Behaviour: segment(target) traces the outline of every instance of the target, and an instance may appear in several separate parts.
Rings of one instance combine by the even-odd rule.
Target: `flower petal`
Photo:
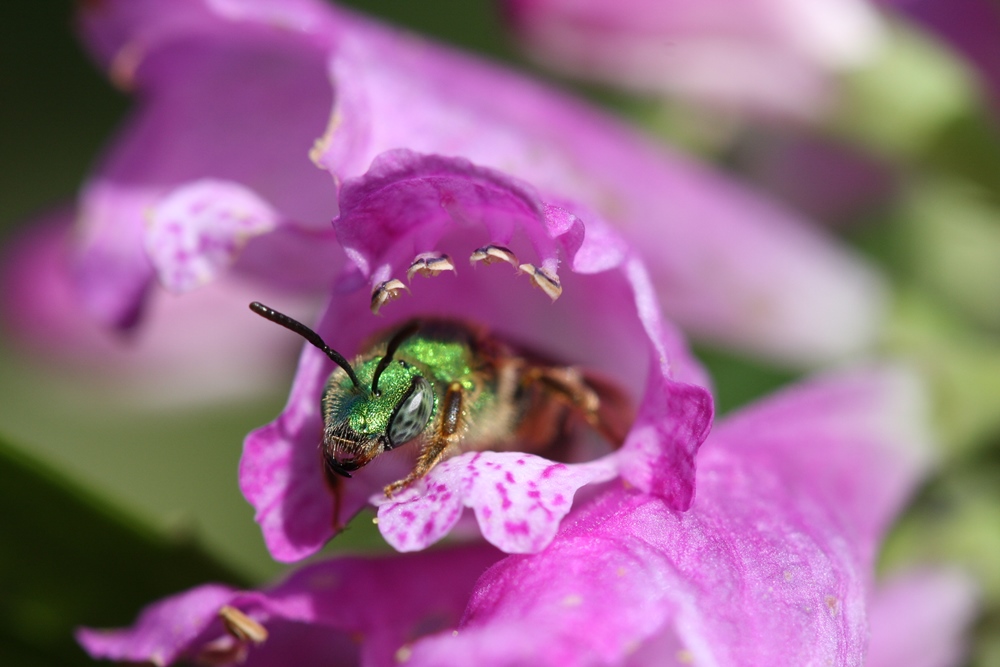
[[[552,204],[568,198],[602,215],[644,253],[660,301],[669,317],[698,335],[798,364],[813,364],[857,352],[872,343],[883,313],[885,284],[882,278],[859,258],[798,217],[728,179],[665,150],[606,117],[510,73],[346,14],[340,17],[346,27],[332,60],[330,72],[338,93],[326,134],[314,149],[313,158],[341,180],[356,177],[382,152],[402,146],[421,152],[463,156],[482,166],[501,170],[540,188]]]
[[[370,500],[378,509],[379,529],[387,542],[399,551],[414,551],[423,549],[445,536],[458,520],[464,507],[473,508],[484,538],[506,553],[535,553],[545,548],[555,535],[560,522],[571,507],[574,494],[582,486],[611,479],[617,475],[617,466],[613,456],[582,464],[568,465],[521,453],[485,451],[467,454],[444,461],[435,468],[421,481],[390,499],[380,494]]]
[[[213,658],[224,663],[247,661],[247,665],[393,665],[399,648],[425,634],[455,627],[477,577],[500,556],[493,548],[479,545],[389,558],[342,558],[321,562],[299,569],[278,586],[259,592],[242,592],[220,585],[206,585],[166,599],[148,607],[131,628],[111,631],[80,629],[76,636],[92,657],[167,665],[182,659]],[[226,605],[264,627],[267,638],[256,647],[225,630],[219,612]]]
[[[1000,108],[1000,57],[997,53],[995,36],[1000,28],[1000,11],[994,3],[982,0],[951,0],[944,2],[937,0],[881,0],[881,4],[894,7],[928,31],[938,35],[969,60],[979,71],[991,94],[995,107]]]
[[[566,359],[616,383],[623,396],[634,395],[644,381],[649,388],[641,403],[635,434],[627,438],[620,454],[628,481],[684,510],[690,503],[694,486],[694,457],[711,424],[712,409],[704,372],[689,353],[680,335],[664,320],[643,265],[619,234],[597,216],[579,217],[571,202],[545,203],[529,185],[500,172],[474,165],[465,160],[396,150],[379,157],[365,177],[344,182],[340,214],[333,226],[355,268],[345,279],[316,330],[333,349],[352,351],[381,328],[368,312],[370,301],[365,292],[351,294],[349,289],[367,283],[376,297],[385,285],[431,257],[506,257],[505,253],[531,259],[537,271],[558,279],[562,292],[555,304],[547,295],[533,297],[525,280],[506,271],[485,267],[459,269],[413,284],[412,293],[390,304],[378,304],[398,323],[414,317],[444,316],[473,322],[543,358]],[[306,555],[337,529],[328,511],[299,511],[298,506],[327,494],[315,451],[320,438],[319,401],[331,364],[320,351],[306,348],[285,415],[247,440],[241,472],[244,491],[256,510],[273,554],[283,560]],[[345,492],[341,516],[348,516],[360,507],[359,499],[406,475],[394,476],[407,452],[398,451],[378,457],[396,468],[369,466],[353,479],[337,483]],[[408,537],[404,549],[431,543],[450,529],[462,506],[460,489],[450,489],[452,496],[424,537]],[[528,548],[506,538],[496,537],[517,550]],[[561,263],[571,269],[557,274]],[[535,350],[555,349],[551,355]]]
[[[201,286],[215,279],[234,262],[249,239],[274,230],[280,223],[279,214],[252,191],[237,183],[205,179],[179,187],[163,198],[154,209],[145,236],[146,249],[162,284],[170,291],[185,292]]]
[[[684,384],[673,380],[674,373],[667,350],[678,346],[672,339],[671,328],[663,321],[655,300],[655,295],[644,266],[633,258],[625,264],[625,271],[635,295],[636,307],[651,344],[650,368],[643,400],[635,423],[619,455],[622,476],[639,489],[666,500],[672,508],[681,511],[687,510],[693,501],[695,489],[695,456],[708,435],[714,415],[714,406],[711,395],[698,384]]]
[[[740,456],[753,466],[770,471],[808,489],[808,495],[836,505],[851,531],[852,541],[870,561],[885,528],[906,501],[916,481],[922,478],[933,464],[934,452],[930,436],[928,397],[917,375],[905,367],[886,366],[832,374],[779,393],[760,405],[736,413],[723,422],[711,437],[716,447],[702,451],[706,457],[723,448],[740,451]]]
[[[341,500],[327,488],[318,446],[322,426],[314,384],[319,380],[323,359],[307,352],[300,359],[296,382],[286,407],[278,419],[249,433],[245,440],[239,470],[240,489],[248,501],[256,510],[255,519],[260,526],[268,549],[276,560],[287,562],[298,560],[318,550],[334,530],[342,528],[346,521],[341,519]],[[348,500],[345,508],[348,518],[360,509],[364,501]]]
[[[266,201],[284,218],[321,229],[336,211],[335,194],[328,177],[310,165],[305,155],[314,137],[321,131],[333,96],[325,71],[323,39],[313,34],[288,29],[300,25],[288,17],[297,12],[307,25],[325,15],[314,2],[296,2],[287,9],[281,22],[259,0],[236,12],[232,3],[210,2],[179,3],[112,1],[87,4],[80,14],[84,35],[119,84],[134,90],[142,101],[81,194],[79,209],[80,243],[75,261],[85,306],[103,322],[125,327],[136,323],[153,276],[153,267],[145,254],[144,229],[147,212],[174,187],[204,178],[236,182]]]
[[[33,225],[5,245],[0,273],[0,317],[6,330],[21,347],[58,365],[59,373],[83,370],[107,397],[158,409],[270,394],[299,343],[273,327],[257,326],[245,306],[251,299],[281,299],[286,311],[297,317],[316,310],[316,301],[230,276],[183,298],[160,293],[149,302],[144,326],[131,332],[126,346],[119,332],[109,331],[81,307],[78,284],[69,266],[73,248],[72,211],[64,210],[39,218]]]
[[[897,419],[913,406],[911,387],[893,372],[864,371],[821,379],[790,390],[723,423],[709,439],[699,458],[699,496],[689,512],[680,513],[647,495],[614,486],[574,513],[545,551],[530,557],[508,557],[483,574],[458,632],[424,639],[414,645],[409,665],[606,664],[759,664],[764,665],[861,664],[867,643],[866,600],[872,571],[875,540],[921,471],[921,434]],[[874,518],[857,510],[870,506]]]
[[[957,571],[941,570],[914,570],[894,575],[890,580],[881,584],[874,597],[871,608],[871,641],[865,665],[869,667],[892,667],[898,665],[913,667],[952,667],[962,664],[966,650],[964,636],[976,616],[977,589],[970,577]]]
[[[609,119],[513,75],[309,0],[282,5],[273,1],[168,3],[110,0],[80,13],[86,38],[118,82],[137,89],[146,101],[84,192],[81,202],[81,243],[78,268],[87,307],[104,321],[127,327],[138,320],[153,271],[143,253],[141,225],[145,211],[171,187],[204,177],[230,180],[250,187],[285,217],[309,226],[322,225],[334,209],[329,181],[301,163],[301,152],[328,118],[327,129],[312,157],[341,181],[361,174],[380,152],[403,145],[429,153],[461,154],[483,165],[501,169],[604,214],[646,251],[660,299],[672,317],[697,334],[797,363],[811,363],[852,353],[872,342],[882,311],[883,281],[858,259],[791,215],[729,181],[663,151]]]
[[[694,4],[667,0],[628,0],[612,7],[597,0],[568,2],[561,0],[508,0],[504,6],[523,45],[539,60],[571,75],[647,94],[682,97],[728,110],[807,117],[817,114],[829,100],[832,74],[865,61],[879,44],[880,28],[877,15],[864,0],[758,1],[734,3],[723,0],[709,0]]]
[[[175,663],[215,619],[219,609],[234,598],[234,589],[219,585],[204,585],[179,595],[168,598],[145,609],[132,627],[127,629],[106,631],[84,628],[77,631],[77,639],[92,656],[121,661],[142,662],[148,661],[156,665],[165,665]]]
[[[345,182],[341,197],[342,213],[333,223],[345,251],[360,271],[376,285],[402,272],[414,257],[433,250],[451,225],[477,223],[486,228],[490,246],[510,246],[516,231],[526,235],[536,255],[538,266],[555,274],[558,264],[556,240],[568,234],[577,239],[583,238],[581,233],[572,234],[571,228],[581,225],[569,213],[553,207],[547,210],[530,186],[496,171],[478,167],[463,159],[420,154],[402,149],[380,154],[364,177]]]

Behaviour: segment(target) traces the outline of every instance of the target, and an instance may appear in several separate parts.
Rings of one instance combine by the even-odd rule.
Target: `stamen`
[[[470,257],[470,263],[475,264],[480,262],[487,265],[502,261],[508,263],[517,269],[518,264],[518,260],[515,254],[508,248],[496,245],[488,245],[479,248],[472,253]]]
[[[220,609],[218,613],[227,631],[234,637],[243,642],[249,641],[256,645],[262,644],[268,637],[268,632],[264,626],[236,608],[225,604]]]
[[[409,291],[405,284],[397,279],[392,279],[381,283],[373,290],[371,300],[370,307],[372,314],[378,314],[380,308],[387,302],[400,296],[403,290]]]
[[[446,271],[457,272],[453,262],[447,254],[429,252],[418,255],[411,264],[406,273],[408,282],[412,282],[413,276],[417,274],[427,277],[434,277]]]
[[[525,263],[518,267],[520,271],[528,274],[531,280],[532,284],[539,288],[554,301],[559,298],[562,292],[562,287],[557,275],[544,268],[539,268],[529,263]]]

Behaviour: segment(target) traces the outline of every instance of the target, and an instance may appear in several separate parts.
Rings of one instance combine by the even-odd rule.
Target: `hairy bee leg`
[[[403,479],[395,482],[385,487],[384,492],[387,497],[391,497],[395,493],[407,487],[417,480],[423,477],[441,461],[449,447],[458,442],[462,425],[463,387],[459,382],[454,382],[449,385],[442,402],[442,418],[440,426],[431,438],[426,442],[419,455],[413,470]]]
[[[539,382],[559,395],[568,403],[587,417],[588,422],[596,418],[600,403],[599,397],[586,383],[581,373],[576,369],[569,367],[536,367],[528,370],[525,375],[526,383]]]
[[[343,477],[335,473],[325,461],[321,464],[324,472],[324,476],[327,486],[331,493],[333,500],[333,520],[332,525],[335,533],[343,530],[345,525],[340,522],[341,508],[343,501]]]
[[[622,446],[632,422],[633,412],[630,400],[619,390],[609,383],[590,376],[572,367],[534,367],[527,372],[525,378],[526,382],[537,382],[543,385],[580,414],[589,425],[616,447]]]

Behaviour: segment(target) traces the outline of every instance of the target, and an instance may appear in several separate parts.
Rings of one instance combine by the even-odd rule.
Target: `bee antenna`
[[[394,334],[388,343],[386,353],[379,362],[375,369],[372,381],[372,393],[378,395],[378,380],[385,369],[389,366],[396,351],[401,344],[418,330],[420,326],[419,320],[414,320]]]
[[[347,360],[340,354],[328,346],[318,334],[303,324],[256,301],[249,304],[250,309],[257,314],[300,335],[313,345],[322,351],[339,366],[345,370],[355,387],[362,387],[359,379]]]

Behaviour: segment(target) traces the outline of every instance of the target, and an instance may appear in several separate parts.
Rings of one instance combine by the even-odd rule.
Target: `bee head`
[[[323,454],[328,466],[333,472],[349,477],[351,472],[364,466],[378,455],[411,441],[424,430],[434,409],[434,394],[430,383],[411,366],[403,362],[398,362],[388,367],[370,390],[367,385],[357,388],[351,385],[345,373],[338,369],[331,374],[322,401],[324,421]],[[358,374],[363,380],[370,376],[371,368],[378,362],[371,360],[358,363]]]
[[[322,449],[325,463],[332,472],[348,477],[383,452],[393,449],[415,438],[424,430],[434,410],[435,399],[431,383],[420,375],[417,369],[401,360],[392,363],[394,354],[400,345],[420,327],[417,321],[412,322],[395,333],[389,341],[383,356],[356,360],[356,369],[341,355],[332,349],[313,331],[301,323],[258,302],[252,302],[250,307],[254,312],[299,334],[326,354],[338,366],[329,377],[322,399],[324,426]]]

